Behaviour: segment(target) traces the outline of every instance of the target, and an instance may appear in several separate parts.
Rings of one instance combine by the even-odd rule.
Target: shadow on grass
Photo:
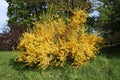
[[[18,71],[37,71],[41,72],[42,69],[39,68],[35,66],[30,66],[32,67],[28,66],[24,66],[26,65],[22,62],[15,61],[14,59],[10,59],[10,62],[9,66],[10,66],[14,69]]]
[[[68,68],[68,65],[65,65],[64,69],[63,67],[56,66],[58,67],[52,66],[50,66],[46,69],[45,70],[41,68],[40,69],[37,65],[31,66],[25,66],[25,63],[21,62],[15,61],[15,59],[10,59],[10,61],[9,66],[10,66],[14,69],[18,71],[39,71],[40,72],[44,70],[45,72],[47,69],[47,71],[54,70],[63,70],[63,72],[65,68]]]
[[[120,58],[120,45],[116,45],[118,46],[111,46],[102,48],[100,52],[101,52],[101,55],[104,55],[108,58],[113,58],[111,57]]]

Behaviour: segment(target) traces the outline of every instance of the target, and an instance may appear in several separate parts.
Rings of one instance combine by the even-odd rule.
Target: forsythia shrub
[[[19,44],[18,48],[21,52],[21,53],[18,58],[18,61],[23,62],[30,66],[37,65],[44,69],[51,65],[56,66],[64,66],[66,62],[70,62],[72,65],[79,66],[82,64],[86,63],[90,58],[95,57],[95,54],[98,53],[100,47],[99,46],[103,39],[99,37],[94,34],[87,34],[85,31],[85,25],[86,19],[88,16],[88,14],[83,10],[78,10],[80,11],[75,11],[73,16],[71,18],[64,20],[61,18],[57,17],[56,19],[50,18],[48,20],[44,20],[44,18],[41,18],[40,22],[35,22],[35,28],[24,33],[20,40],[20,44]]]

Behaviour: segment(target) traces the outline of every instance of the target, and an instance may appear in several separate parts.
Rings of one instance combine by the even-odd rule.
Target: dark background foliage
[[[107,43],[108,44],[112,45],[116,44],[120,44],[120,15],[119,11],[120,7],[120,0],[98,0],[101,1],[103,4],[102,3],[98,9],[99,13],[100,12],[99,16],[97,20],[98,20],[97,25],[99,28],[100,29],[104,32],[102,33],[104,38],[106,39]]]
[[[0,50],[11,50],[16,49],[18,42],[19,44],[19,39],[23,32],[27,30],[25,26],[21,26],[16,24],[10,24],[8,25],[10,29],[9,31],[2,31],[4,32],[0,34]]]

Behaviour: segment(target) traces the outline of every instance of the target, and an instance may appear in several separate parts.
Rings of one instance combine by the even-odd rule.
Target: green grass
[[[8,51],[1,51],[0,54],[0,80],[120,80],[120,46],[116,46],[118,47],[111,47],[102,49],[100,53],[96,58],[97,59],[90,60],[90,62],[89,63],[84,65],[79,68],[77,68],[70,66],[66,66],[63,68],[56,68],[50,67],[46,70],[41,70],[37,68],[33,67],[32,68],[26,67],[25,68],[23,64],[14,62],[14,60],[17,56],[19,53],[20,52],[15,52],[15,53]]]

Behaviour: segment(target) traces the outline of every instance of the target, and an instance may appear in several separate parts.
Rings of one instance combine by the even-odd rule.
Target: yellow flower
[[[19,43],[18,48],[21,52],[21,53],[18,58],[18,61],[21,62],[26,62],[26,65],[33,66],[33,65],[37,65],[43,69],[44,69],[51,65],[57,66],[61,66],[63,67],[67,61],[76,66],[79,66],[86,63],[91,57],[95,57],[96,54],[99,50],[99,43],[102,43],[103,39],[93,34],[89,34],[85,33],[85,25],[86,19],[88,16],[88,14],[83,10],[78,10],[80,11],[75,11],[73,16],[67,20],[67,25],[65,20],[59,17],[56,17],[59,19],[54,20],[51,16],[51,19],[49,16],[48,20],[44,19],[44,17],[42,17],[41,21],[35,22],[35,28],[28,31],[23,34],[23,37],[20,38],[20,45]]]

